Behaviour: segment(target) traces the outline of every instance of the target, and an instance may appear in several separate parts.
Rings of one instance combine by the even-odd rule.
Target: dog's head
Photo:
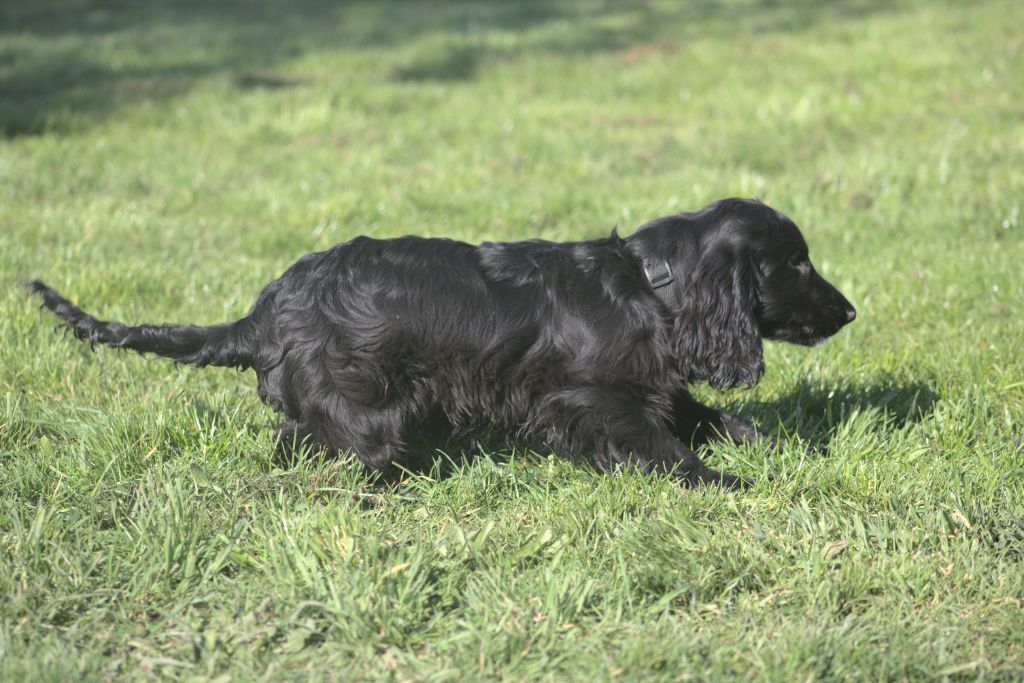
[[[819,344],[853,320],[857,313],[843,295],[817,273],[809,259],[807,244],[796,225],[784,215],[757,201],[730,198],[712,204],[697,213],[680,215],[650,223],[650,234],[638,233],[643,253],[663,257],[673,271],[675,333],[676,349],[683,375],[688,380],[706,380],[716,388],[755,384],[763,374],[762,337],[809,346]]]
[[[766,338],[808,346],[818,345],[856,318],[856,310],[844,296],[818,273],[810,260],[807,245],[795,224],[788,217],[773,211],[778,221],[767,231],[754,231],[750,257],[754,264],[756,299],[755,314],[761,334]]]

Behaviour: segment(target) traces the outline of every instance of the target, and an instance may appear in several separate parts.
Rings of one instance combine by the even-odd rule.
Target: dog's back
[[[388,240],[358,239],[303,258],[265,289],[252,312],[266,357],[274,361],[257,369],[262,397],[290,417],[300,418],[309,389],[362,406],[385,406],[399,396],[420,411],[436,403],[455,425],[483,422],[502,427],[521,424],[535,407],[528,398],[543,393],[542,387],[564,384],[569,376],[592,367],[623,365],[621,357],[595,362],[595,357],[623,349],[601,341],[628,330],[641,345],[645,335],[610,298],[608,260],[617,261],[618,238],[567,244],[538,241],[473,245],[450,240],[406,237]]]

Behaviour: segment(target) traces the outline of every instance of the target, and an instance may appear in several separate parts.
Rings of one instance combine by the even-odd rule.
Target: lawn
[[[0,7],[0,495],[0,680],[210,679],[226,680],[1020,680],[1024,674],[1024,12],[1018,0],[949,1],[509,2],[88,2],[84,0],[9,0]],[[858,320],[821,349],[769,345],[766,378],[753,390],[697,394],[798,440],[778,454],[758,445],[718,449],[708,464],[759,479],[749,491],[683,490],[664,478],[600,474],[540,450],[436,454],[436,465],[386,487],[349,462],[313,459],[285,468],[272,459],[274,414],[259,402],[252,373],[183,367],[63,340],[17,281],[40,277],[104,319],[214,323],[241,317],[264,285],[302,254],[357,236],[442,235],[468,240],[585,239],[734,195],[757,196],[795,218],[819,267],[858,306]],[[805,457],[800,439],[830,443],[829,458]]]

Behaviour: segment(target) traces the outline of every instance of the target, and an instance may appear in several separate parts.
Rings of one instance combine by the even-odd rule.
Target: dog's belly
[[[457,381],[442,383],[434,387],[430,403],[438,406],[456,430],[466,432],[483,431],[519,432],[535,421],[534,414],[541,398],[552,390],[556,382],[554,376],[536,368],[532,372],[524,368],[517,368],[515,372],[496,372],[492,369],[482,368],[476,372],[466,372],[465,367],[457,369],[453,368],[444,376],[450,378],[456,375]]]

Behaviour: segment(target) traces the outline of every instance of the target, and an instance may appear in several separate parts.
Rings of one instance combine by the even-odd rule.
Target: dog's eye
[[[803,268],[808,262],[807,255],[801,251],[797,251],[790,255],[787,261],[787,265],[794,268]]]

